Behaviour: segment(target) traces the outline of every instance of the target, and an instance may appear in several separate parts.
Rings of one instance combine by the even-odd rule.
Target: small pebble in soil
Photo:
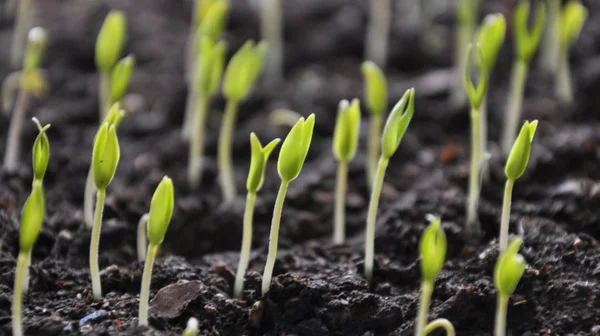
[[[261,325],[261,322],[264,310],[264,304],[262,301],[258,301],[253,304],[253,305],[250,311],[250,317],[252,324],[254,328],[259,329]]]

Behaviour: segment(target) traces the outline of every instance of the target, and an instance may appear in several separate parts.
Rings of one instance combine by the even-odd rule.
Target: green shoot
[[[356,153],[359,138],[360,126],[360,107],[358,99],[353,99],[351,103],[346,100],[342,100],[339,105],[335,128],[334,130],[333,149],[334,156],[338,162],[338,167],[336,184],[335,199],[333,241],[335,245],[343,245],[345,240],[345,216],[346,188],[348,176],[348,162],[352,160]]]
[[[289,132],[281,147],[278,160],[278,173],[281,179],[281,183],[276,200],[272,219],[270,236],[268,254],[262,280],[262,296],[268,292],[270,285],[278,247],[278,238],[282,211],[286,193],[290,182],[297,178],[301,170],[309,150],[313,133],[315,121],[315,117],[312,113],[306,120],[303,118],[299,119]]]
[[[450,101],[453,106],[463,106],[466,102],[466,95],[464,83],[461,79],[466,67],[466,58],[468,46],[472,41],[475,31],[475,24],[477,20],[479,11],[479,0],[458,0],[456,9],[457,25],[458,23],[454,58],[456,71],[458,75],[456,76],[457,82],[453,87],[450,97]]]
[[[137,236],[136,243],[136,248],[138,261],[144,261],[146,256],[146,245],[147,243],[146,238],[147,234],[146,230],[149,214],[147,213],[141,216],[138,222]]]
[[[284,58],[283,29],[282,0],[264,0],[260,2],[261,30],[261,35],[264,41],[268,42],[269,49],[266,55],[265,74],[265,81],[268,88],[272,88],[283,79]]]
[[[435,330],[439,328],[443,328],[446,332],[446,336],[455,336],[456,334],[455,329],[451,322],[449,320],[442,318],[438,318],[427,324],[427,325],[424,330],[424,334],[422,335],[428,335]]]
[[[579,1],[571,0],[564,7],[559,16],[559,45],[557,76],[555,83],[555,91],[559,101],[563,104],[568,105],[573,102],[573,92],[569,64],[569,48],[577,40],[583,26],[588,16],[588,11]]]
[[[364,61],[361,67],[365,84],[365,102],[368,108],[370,115],[370,123],[368,143],[368,152],[366,165],[367,181],[369,186],[373,185],[373,182],[377,167],[377,161],[380,154],[380,145],[384,114],[387,107],[387,82],[385,76],[375,63],[370,61]]]
[[[114,177],[120,156],[120,149],[116,133],[116,125],[104,122],[100,128],[96,136],[93,150],[92,161],[92,168],[94,180],[97,190],[95,214],[91,239],[89,259],[90,265],[90,274],[92,282],[92,287],[94,299],[98,300],[102,298],[98,259],[98,250],[106,190],[108,186]]]
[[[546,0],[547,6],[547,12],[546,29],[544,33],[544,40],[542,44],[541,56],[541,66],[549,73],[555,74],[558,64],[559,46],[559,40],[560,28],[559,17],[561,9],[562,0]]]
[[[365,42],[365,58],[371,60],[382,68],[385,68],[388,54],[388,47],[392,14],[393,12],[392,0],[380,0],[378,1],[369,1],[369,17]]]
[[[228,65],[223,78],[223,94],[227,101],[226,107],[221,126],[218,145],[218,157],[219,179],[223,197],[226,202],[234,199],[236,192],[234,173],[232,163],[232,143],[234,135],[238,104],[246,99],[254,86],[260,72],[262,68],[264,56],[268,45],[264,42],[260,42],[255,46],[254,41],[247,41],[233,56]]]
[[[503,205],[499,238],[499,248],[501,252],[505,251],[507,246],[508,240],[509,223],[511,208],[512,190],[515,182],[524,172],[527,166],[529,160],[531,149],[531,144],[537,128],[538,120],[531,121],[533,122],[526,121],[523,125],[519,134],[512,148],[506,163],[505,172],[507,179],[505,186]]]
[[[256,134],[252,132],[250,136],[251,152],[251,162],[246,185],[247,189],[246,205],[244,214],[243,233],[242,246],[240,254],[240,258],[234,286],[234,298],[241,298],[242,294],[244,278],[248,266],[252,242],[253,215],[256,195],[262,186],[264,179],[266,164],[270,155],[280,141],[278,138],[273,140],[263,148]]]
[[[366,225],[365,252],[365,264],[364,269],[366,278],[371,285],[373,275],[374,253],[375,227],[380,195],[382,190],[385,172],[389,163],[390,158],[394,155],[397,150],[414,114],[414,107],[415,93],[414,89],[408,89],[392,110],[387,119],[382,138],[382,150],[372,188],[368,211],[368,215]]]
[[[475,88],[470,75],[470,61],[472,57],[473,45],[469,45],[467,60],[467,65],[465,73],[465,79],[467,95],[471,105],[471,110],[470,114],[472,135],[471,133],[471,159],[468,194],[466,213],[466,230],[469,236],[476,236],[479,231],[477,209],[478,211],[479,195],[480,187],[479,182],[479,178],[481,170],[481,165],[483,158],[483,154],[481,150],[480,113],[482,104],[487,91],[488,81],[488,70],[479,45],[474,46],[478,62],[476,63],[479,74],[479,82]]]
[[[40,66],[47,42],[47,33],[43,28],[35,27],[29,31],[27,45],[23,62],[23,70],[18,74],[19,88],[18,99],[11,116],[11,120],[8,132],[4,161],[4,169],[8,172],[16,172],[19,166],[21,148],[21,136],[24,118],[30,101],[31,96],[41,96],[46,90],[47,83]],[[4,87],[3,91],[12,91]]]
[[[522,240],[518,238],[511,242],[506,251],[501,252],[495,267],[494,274],[494,283],[498,291],[497,305],[495,323],[495,336],[506,336],[506,318],[509,299],[521,278],[526,267],[526,263],[522,256],[518,253]]]
[[[508,104],[506,106],[504,123],[501,140],[501,150],[504,155],[508,155],[516,136],[517,129],[521,115],[525,85],[530,62],[538,48],[541,40],[545,23],[546,13],[546,8],[544,2],[538,2],[534,21],[530,30],[528,27],[528,21],[530,10],[530,4],[528,0],[523,0],[517,4],[513,15],[514,21],[515,59],[512,70]]]
[[[11,64],[13,68],[17,68],[22,60],[22,59],[27,41],[27,33],[31,26],[33,13],[32,2],[31,0],[18,0],[18,6],[14,29],[11,51]]]
[[[174,205],[174,189],[172,181],[169,177],[165,176],[160,183],[154,193],[151,202],[147,226],[147,234],[149,242],[147,255],[144,268],[141,286],[139,310],[138,326],[148,326],[148,307],[150,287],[153,263],[160,246],[163,241],[172,217]]]
[[[274,110],[270,113],[269,118],[269,123],[274,126],[278,127],[282,127],[282,126],[290,128],[294,126],[297,121],[302,117],[298,112],[289,109],[281,108],[278,109]]]
[[[197,319],[192,317],[188,320],[186,328],[183,332],[181,336],[197,336],[199,331],[199,323]]]
[[[121,11],[115,10],[111,10],[107,15],[104,21],[96,41],[95,52],[95,60],[99,75],[99,119],[103,121],[110,107],[111,95],[111,73],[112,69],[117,63],[121,55],[127,32],[126,21],[125,14]]]
[[[110,104],[111,106],[122,99],[128,89],[132,73],[135,66],[135,57],[132,55],[128,55],[128,56],[120,60],[115,66],[112,71],[111,83],[110,90]]]

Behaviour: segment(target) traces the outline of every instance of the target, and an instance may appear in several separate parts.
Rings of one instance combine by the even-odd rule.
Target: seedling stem
[[[434,288],[433,283],[427,281],[423,281],[421,287],[421,292],[419,305],[419,309],[417,317],[417,325],[415,329],[415,336],[422,336],[426,335],[425,331],[427,324],[429,307],[432,294]]]
[[[388,51],[388,42],[390,31],[390,27],[392,12],[392,4],[391,0],[380,0],[376,1],[370,1],[369,16],[369,23],[367,28],[365,49],[366,51],[366,59],[375,62],[380,68],[385,68]]]
[[[509,297],[510,296],[498,294],[497,305],[495,321],[495,329],[494,336],[506,336],[506,320]]]
[[[383,121],[383,113],[379,114],[371,113],[370,118],[370,124],[368,148],[368,158],[367,169],[368,185],[371,186],[373,185],[375,174],[376,174],[378,158],[380,155],[380,148],[381,136]]]
[[[234,288],[234,298],[241,298],[243,287],[245,274],[248,266],[251,249],[252,237],[252,223],[256,196],[256,192],[247,192],[245,212],[244,215],[243,229],[242,250],[241,248],[240,258],[237,270]]]
[[[4,167],[7,172],[16,172],[18,168],[18,164],[20,159],[21,147],[21,138],[20,140],[26,110],[29,103],[29,94],[22,88],[19,90],[17,103],[15,106],[14,115],[12,115],[10,124],[6,150],[4,161]]]
[[[283,78],[284,53],[284,49],[282,39],[283,30],[282,23],[282,0],[260,0],[261,14],[261,34],[264,40],[268,43],[269,47],[266,57],[265,81],[268,87],[272,88]]]
[[[507,249],[508,240],[509,222],[511,210],[511,206],[512,192],[514,184],[514,180],[507,179],[505,186],[503,202],[503,207],[502,212],[500,233],[499,244],[499,249],[501,253]]]
[[[336,187],[334,220],[335,224],[334,229],[334,235],[333,239],[335,245],[343,245],[345,240],[345,214],[346,192],[346,187],[348,176],[348,161],[339,161],[337,173]]]
[[[139,318],[138,326],[148,326],[148,307],[149,295],[152,271],[153,267],[153,263],[159,248],[159,245],[155,245],[151,243],[148,246],[148,250],[145,262],[141,287],[140,295]]]
[[[476,108],[471,108],[471,126],[472,130],[471,145],[471,163],[469,181],[469,187],[467,211],[467,230],[472,235],[477,234],[478,228],[477,222],[478,220],[478,215],[477,211],[478,207],[480,187],[479,185],[480,167],[482,158],[480,134],[480,110]]]
[[[282,180],[277,196],[272,219],[269,244],[268,254],[264,272],[262,282],[262,295],[264,296],[268,292],[270,285],[277,253],[280,222],[285,198],[290,181]]]
[[[558,59],[558,65],[556,83],[556,93],[559,100],[562,104],[567,105],[572,104],[573,100],[573,91],[568,56],[568,48],[564,48],[566,49],[561,50]]]
[[[98,259],[100,234],[101,231],[102,219],[106,189],[98,189],[96,196],[96,204],[94,220],[94,225],[93,225],[89,258],[90,266],[90,274],[92,282],[92,290],[94,299],[98,300],[102,298],[102,292],[99,271]]]
[[[559,18],[562,0],[546,0],[547,6],[547,14],[548,16],[546,29],[544,35],[541,63],[544,69],[550,73],[556,73],[559,54],[559,39],[560,29]]]
[[[455,330],[452,324],[448,320],[443,318],[439,318],[429,323],[426,327],[423,335],[427,335],[434,331],[435,329],[440,328],[444,328],[446,332],[446,336],[455,336],[456,334]]]
[[[137,250],[138,261],[144,261],[146,256],[147,251],[147,238],[146,240],[147,232],[147,225],[149,217],[149,213],[145,213],[147,214],[142,215],[138,223],[137,236],[137,246],[136,250]]]
[[[390,160],[383,157],[380,157],[378,164],[378,168],[374,179],[368,211],[365,247],[365,276],[370,285],[373,277],[375,228],[378,206],[386,169]]]
[[[224,202],[232,201],[235,197],[236,192],[234,175],[231,156],[232,150],[232,142],[234,135],[235,126],[238,107],[238,101],[234,100],[228,100],[225,111],[219,137],[218,153],[219,176]]]
[[[191,129],[192,139],[189,148],[189,156],[191,160],[188,166],[188,179],[190,182],[193,189],[197,189],[200,185],[202,179],[205,133],[205,126],[209,100],[204,97],[198,97],[196,96],[194,100],[197,104],[197,110],[194,112],[192,120],[193,127]]]
[[[99,77],[100,75],[99,82],[99,118],[100,122],[103,122],[110,107],[111,74],[110,71],[101,71]]]
[[[524,89],[528,71],[528,66],[526,62],[517,58],[514,63],[511,76],[512,80],[511,80],[509,101],[505,115],[505,122],[501,142],[501,150],[506,157],[509,153],[515,140],[522,109]]]
[[[23,287],[25,270],[27,266],[27,261],[31,252],[20,252],[18,256],[17,263],[17,267],[15,275],[14,291],[13,295],[12,310],[12,320],[13,336],[23,336],[22,325],[22,303]]]
[[[27,38],[27,34],[31,26],[32,12],[32,0],[19,0],[18,3],[17,16],[15,21],[15,25],[11,50],[11,64],[13,68],[17,68],[20,64],[24,55]]]

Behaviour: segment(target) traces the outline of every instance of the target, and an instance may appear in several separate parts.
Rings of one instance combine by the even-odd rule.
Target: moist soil
[[[492,335],[496,298],[492,276],[497,254],[497,239],[504,182],[503,161],[497,149],[512,59],[511,29],[493,75],[489,100],[491,153],[489,178],[483,184],[479,214],[482,232],[478,240],[468,239],[463,229],[469,157],[469,118],[467,108],[455,108],[446,103],[452,82],[453,9],[446,9],[436,16],[434,29],[423,30],[408,13],[397,11],[391,35],[388,70],[390,106],[412,85],[417,91],[415,118],[388,169],[379,208],[376,235],[376,268],[372,288],[362,276],[365,216],[370,193],[364,175],[366,132],[361,135],[361,148],[349,172],[346,245],[331,245],[334,180],[336,168],[331,152],[331,136],[338,101],[363,95],[360,69],[367,18],[367,1],[335,0],[285,1],[286,81],[270,90],[261,85],[241,107],[233,148],[239,198],[223,204],[216,180],[215,155],[219,124],[224,103],[220,97],[213,102],[207,134],[207,165],[200,191],[191,191],[186,182],[187,146],[180,136],[186,92],[183,63],[191,5],[180,0],[111,1],[37,0],[35,23],[49,29],[50,39],[45,65],[50,86],[47,96],[35,100],[28,113],[53,126],[48,132],[52,155],[45,181],[47,215],[33,255],[30,292],[24,299],[24,326],[26,335],[179,335],[190,316],[200,320],[201,335],[412,335],[421,284],[417,245],[429,214],[441,215],[448,240],[447,261],[436,282],[429,318],[445,317],[454,323],[459,335]],[[600,99],[600,3],[587,1],[591,16],[570,56],[577,101],[570,107],[560,106],[554,98],[552,80],[534,61],[527,84],[523,119],[540,119],[528,169],[515,185],[510,232],[524,236],[521,252],[529,264],[509,304],[508,329],[515,335],[600,335],[600,147]],[[125,120],[119,130],[121,161],[115,178],[108,189],[100,247],[104,299],[93,301],[88,270],[90,230],[83,222],[82,197],[97,120],[97,79],[94,62],[95,36],[109,8],[121,8],[127,13],[129,36],[125,52],[135,54],[137,62],[131,90],[146,99],[141,111]],[[289,128],[269,122],[271,110],[288,107],[304,115],[317,114],[313,144],[300,177],[292,183],[283,209],[278,256],[271,288],[264,297],[259,292],[266,255],[270,222],[279,180],[272,162],[256,204],[253,248],[242,300],[231,297],[241,238],[245,179],[249,161],[249,133],[254,130],[262,141],[285,136]],[[26,124],[22,138],[24,151],[20,170],[15,174],[2,173],[0,183],[0,335],[11,334],[11,306],[20,212],[29,191],[32,175],[29,149],[37,133],[33,124]],[[173,177],[176,188],[176,209],[152,276],[150,328],[137,328],[138,296],[143,266],[135,256],[137,221],[148,209],[153,191],[164,174]],[[234,1],[225,35],[230,54],[247,39],[259,37],[257,12],[248,1]],[[12,19],[3,11],[0,31],[0,77],[8,75]],[[513,1],[487,1],[481,14],[499,11],[510,17]],[[9,117],[0,115],[0,155],[4,152]]]

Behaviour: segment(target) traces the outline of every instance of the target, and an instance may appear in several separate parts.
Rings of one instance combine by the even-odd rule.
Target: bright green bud
[[[129,86],[130,81],[132,73],[134,69],[135,63],[135,58],[133,55],[129,55],[122,59],[117,63],[112,72],[111,83],[111,102],[114,103],[118,101],[123,97]]]
[[[228,100],[237,101],[246,99],[255,84],[262,67],[263,60],[267,47],[267,43],[262,41],[254,47],[254,41],[247,41],[233,56],[230,61],[225,72],[223,83],[223,94]]]
[[[342,161],[350,161],[355,155],[359,138],[360,126],[360,107],[358,99],[353,99],[351,103],[346,100],[342,100],[339,105],[335,128],[334,131],[333,148],[333,152],[337,160]]]
[[[531,144],[534,137],[538,122],[537,120],[531,121],[533,122],[526,121],[523,125],[517,138],[514,143],[507,160],[505,168],[505,173],[508,179],[514,181],[523,175],[529,160],[531,149]]]
[[[48,138],[46,134],[46,130],[50,128],[50,124],[42,127],[37,118],[32,118],[33,122],[38,126],[39,133],[35,140],[32,152],[32,160],[33,164],[34,180],[42,181],[44,177],[48,165],[50,154],[50,149],[49,142]]]
[[[526,267],[526,263],[523,257],[518,253],[522,240],[519,237],[510,243],[506,251],[500,254],[494,270],[494,283],[500,295],[504,296],[508,296],[512,295]]]
[[[201,44],[199,53],[197,77],[198,85],[198,89],[202,97],[209,97],[215,94],[219,87],[219,86],[223,72],[226,47],[225,42],[221,41],[215,43],[208,38],[204,37]]]
[[[384,74],[378,66],[373,61],[364,61],[361,67],[365,83],[365,101],[370,113],[377,115],[383,115],[387,106],[387,82]]]
[[[95,52],[96,50],[96,65],[99,70],[103,72],[107,72],[111,70],[113,66],[118,62],[126,37],[126,19],[125,14],[121,11],[115,10],[111,10],[106,17],[97,38]]]
[[[46,30],[40,27],[34,27],[29,31],[28,36],[27,45],[24,57],[23,64],[23,68],[25,72],[35,69],[39,67],[46,47],[48,34],[47,34]]]
[[[497,13],[495,14],[490,14],[485,17],[477,36],[477,43],[479,44],[486,67],[490,70],[494,68],[499,51],[505,39],[506,27],[506,22],[505,17],[501,14]]]
[[[100,190],[106,189],[112,180],[116,171],[120,156],[120,149],[116,133],[116,126],[105,122],[101,127],[97,133],[93,149],[92,162],[94,180],[97,188]]]
[[[421,262],[422,277],[425,282],[433,283],[441,270],[445,261],[445,259],[447,248],[447,242],[444,230],[441,225],[441,220],[437,217],[430,218],[430,223],[422,234],[419,246]]]
[[[279,138],[274,139],[263,148],[257,136],[253,131],[250,135],[251,153],[251,161],[246,187],[249,192],[257,192],[262,186],[264,180],[265,168],[269,157],[272,152],[280,142]]]
[[[561,45],[567,47],[577,39],[584,24],[588,16],[588,10],[578,1],[572,0],[565,5],[560,15],[559,20],[560,29],[559,38]]]
[[[32,192],[26,201],[23,207],[21,216],[20,237],[20,251],[24,253],[31,251],[36,241],[44,219],[45,213],[45,200],[41,181],[34,181]]]
[[[475,21],[476,11],[475,9],[477,5],[473,3],[478,0],[458,0],[457,8],[457,17],[459,22],[463,25],[472,25]]]
[[[518,3],[514,11],[514,34],[516,55],[519,60],[529,63],[539,46],[544,30],[546,15],[546,7],[544,2],[539,2],[536,6],[536,16],[530,31],[528,25],[530,9],[530,1],[524,0]]]
[[[119,127],[118,126],[122,120],[125,115],[125,111],[121,108],[121,104],[117,100],[111,107],[104,120],[104,123],[108,123],[110,125],[115,125],[115,127]],[[97,134],[96,137],[98,136]]]
[[[383,131],[382,142],[382,156],[387,159],[391,158],[397,150],[414,114],[414,96],[415,92],[414,88],[410,88],[405,93],[392,110],[388,117]]]
[[[201,39],[196,43],[201,42],[202,37],[207,37],[214,43],[218,40],[225,28],[229,5],[227,1],[223,0],[218,0],[211,4],[210,4],[203,19],[200,23],[197,29],[198,29],[196,37]]]
[[[475,48],[471,43],[468,48],[467,63],[465,74],[465,82],[467,94],[471,104],[472,108],[476,109],[480,108],[487,91],[489,75],[488,70],[479,45],[475,45]],[[479,72],[479,82],[476,89],[470,75],[470,64],[473,50],[474,48],[477,58],[477,68]]]
[[[150,244],[155,246],[161,244],[164,239],[165,234],[168,228],[172,216],[174,205],[174,189],[172,181],[169,177],[165,176],[156,189],[152,198],[147,225],[147,234]]]
[[[281,147],[278,162],[278,172],[282,180],[289,182],[297,178],[301,170],[307,155],[311,143],[315,120],[314,114],[312,114],[305,120],[304,118],[300,118],[292,128],[286,137]]]

